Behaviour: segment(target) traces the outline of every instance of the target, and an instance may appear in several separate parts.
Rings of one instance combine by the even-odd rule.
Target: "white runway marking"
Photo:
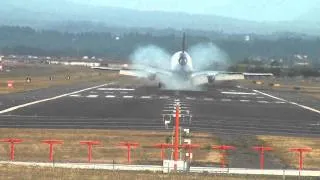
[[[97,95],[89,95],[85,97],[89,98],[97,98],[99,96]]]
[[[204,98],[205,101],[213,101],[215,99],[211,98]]]
[[[97,93],[98,92],[92,91],[89,92],[93,94]]]
[[[111,95],[108,95],[104,97],[108,98],[115,98],[117,96]]]
[[[236,92],[224,91],[220,93],[225,94],[241,95],[256,95],[256,93],[252,93],[242,92]]]
[[[144,99],[151,99],[151,96],[142,96],[139,98]]]
[[[250,100],[240,100],[240,102],[250,102]]]
[[[193,97],[186,97],[187,100],[195,100],[197,98]]]
[[[171,97],[167,96],[160,96],[159,99],[169,99]]]
[[[252,90],[254,91],[269,97],[276,99],[280,101],[282,101],[295,105],[304,109],[306,109],[316,113],[320,114],[320,111],[316,109],[303,105],[290,101],[288,101],[284,99],[268,94],[257,90]]]
[[[110,94],[114,94],[114,92],[112,91],[106,91],[103,93]]]
[[[274,103],[281,104],[285,104],[287,102],[281,101],[277,101]]]
[[[232,100],[230,99],[221,99],[221,101],[226,102],[230,102]]]
[[[270,103],[267,101],[256,101],[259,103]]]
[[[266,97],[260,96],[256,97],[256,98],[260,99],[264,99]]]
[[[133,91],[136,89],[130,88],[99,88],[96,90],[105,91]]]
[[[247,98],[249,96],[240,96],[243,98]]]
[[[1,114],[9,112],[25,107],[36,104],[40,103],[57,99],[68,96],[73,94],[77,94],[82,92],[94,89],[99,88],[104,86],[114,84],[112,83],[108,83],[106,84],[99,85],[97,86],[91,87],[76,91],[69,93],[68,93],[53,97],[44,99],[31,102],[23,104],[16,106],[14,106],[4,110],[1,110],[0,113]]]
[[[71,94],[73,95],[69,95],[72,97],[81,97],[81,94]]]
[[[123,98],[128,98],[126,99],[130,98],[133,98],[133,96],[123,96]]]
[[[120,94],[128,94],[130,92],[122,91],[121,90]]]

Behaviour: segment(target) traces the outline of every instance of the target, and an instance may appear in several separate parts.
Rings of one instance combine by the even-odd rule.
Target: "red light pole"
[[[234,146],[220,145],[218,146],[212,146],[212,149],[220,150],[221,151],[220,156],[221,156],[220,161],[221,167],[224,168],[225,166],[225,164],[226,154],[227,156],[226,151],[229,150],[234,150],[235,148]]]
[[[129,164],[131,161],[131,156],[130,158],[131,154],[130,151],[131,153],[131,148],[135,148],[139,146],[139,143],[133,142],[122,142],[118,144],[121,146],[127,147],[127,160]]]
[[[175,133],[174,150],[174,170],[177,170],[177,163],[179,156],[179,122],[180,108],[179,104],[176,105],[175,122]]]
[[[53,155],[54,153],[53,150],[53,145],[56,144],[63,144],[63,141],[61,140],[44,140],[41,142],[48,144],[49,144],[49,159],[52,163],[53,159]]]
[[[260,152],[260,169],[263,170],[264,168],[264,152],[266,151],[270,151],[273,149],[270,147],[259,146],[255,146],[251,148],[253,149]]]
[[[16,146],[13,146],[17,143],[21,143],[22,141],[22,139],[8,138],[10,139],[6,139],[0,140],[1,142],[5,142],[10,143],[10,160],[14,161],[12,160],[14,160],[14,155],[15,151],[14,147]]]
[[[162,149],[161,150],[161,160],[164,160],[164,149],[168,148],[172,148],[172,144],[162,143],[160,143],[153,146],[153,147]]]
[[[102,144],[98,141],[80,141],[80,144],[87,145],[88,147],[88,163],[90,163],[92,159],[92,146],[94,145],[98,145]]]
[[[180,146],[184,149],[188,150],[189,158],[188,157],[189,161],[191,161],[191,155],[192,149],[198,148],[201,146],[197,144],[183,144]]]
[[[289,149],[290,151],[299,153],[299,170],[302,170],[303,168],[303,153],[306,152],[311,152],[312,150],[312,148],[306,147],[302,148],[291,148]]]

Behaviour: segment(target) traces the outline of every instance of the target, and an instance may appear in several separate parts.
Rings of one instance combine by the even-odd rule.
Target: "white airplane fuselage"
[[[175,53],[174,53],[172,57],[171,58],[171,69],[172,73],[174,73],[177,78],[178,76],[180,80],[181,77],[181,80],[189,80],[189,78],[194,69],[193,68],[192,59],[190,55],[187,52],[179,51]]]

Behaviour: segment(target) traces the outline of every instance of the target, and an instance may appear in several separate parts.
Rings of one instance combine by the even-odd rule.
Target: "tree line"
[[[120,34],[108,32],[95,32],[73,33],[62,32],[50,30],[37,30],[27,27],[0,26],[0,53],[5,55],[10,54],[25,55],[48,56],[89,56],[102,57],[117,60],[127,60],[133,51],[140,46],[152,44],[161,47],[171,53],[181,49],[181,36],[170,32],[159,35],[153,35],[156,33],[148,32],[141,33],[137,32],[129,32]],[[256,36],[248,41],[240,38],[214,38],[198,35],[187,35],[187,41],[189,46],[205,42],[212,42],[222,49],[228,54],[231,61],[236,62],[240,61],[248,57],[259,56],[274,58],[288,58],[295,54],[307,54],[309,58],[315,62],[319,62],[320,52],[320,38],[306,39],[295,37],[283,37],[271,40],[260,38]]]

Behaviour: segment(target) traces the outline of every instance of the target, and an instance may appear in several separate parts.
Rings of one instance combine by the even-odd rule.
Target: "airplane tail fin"
[[[186,40],[185,33],[183,33],[182,46],[182,51],[184,54],[186,46],[186,41],[185,43]]]

